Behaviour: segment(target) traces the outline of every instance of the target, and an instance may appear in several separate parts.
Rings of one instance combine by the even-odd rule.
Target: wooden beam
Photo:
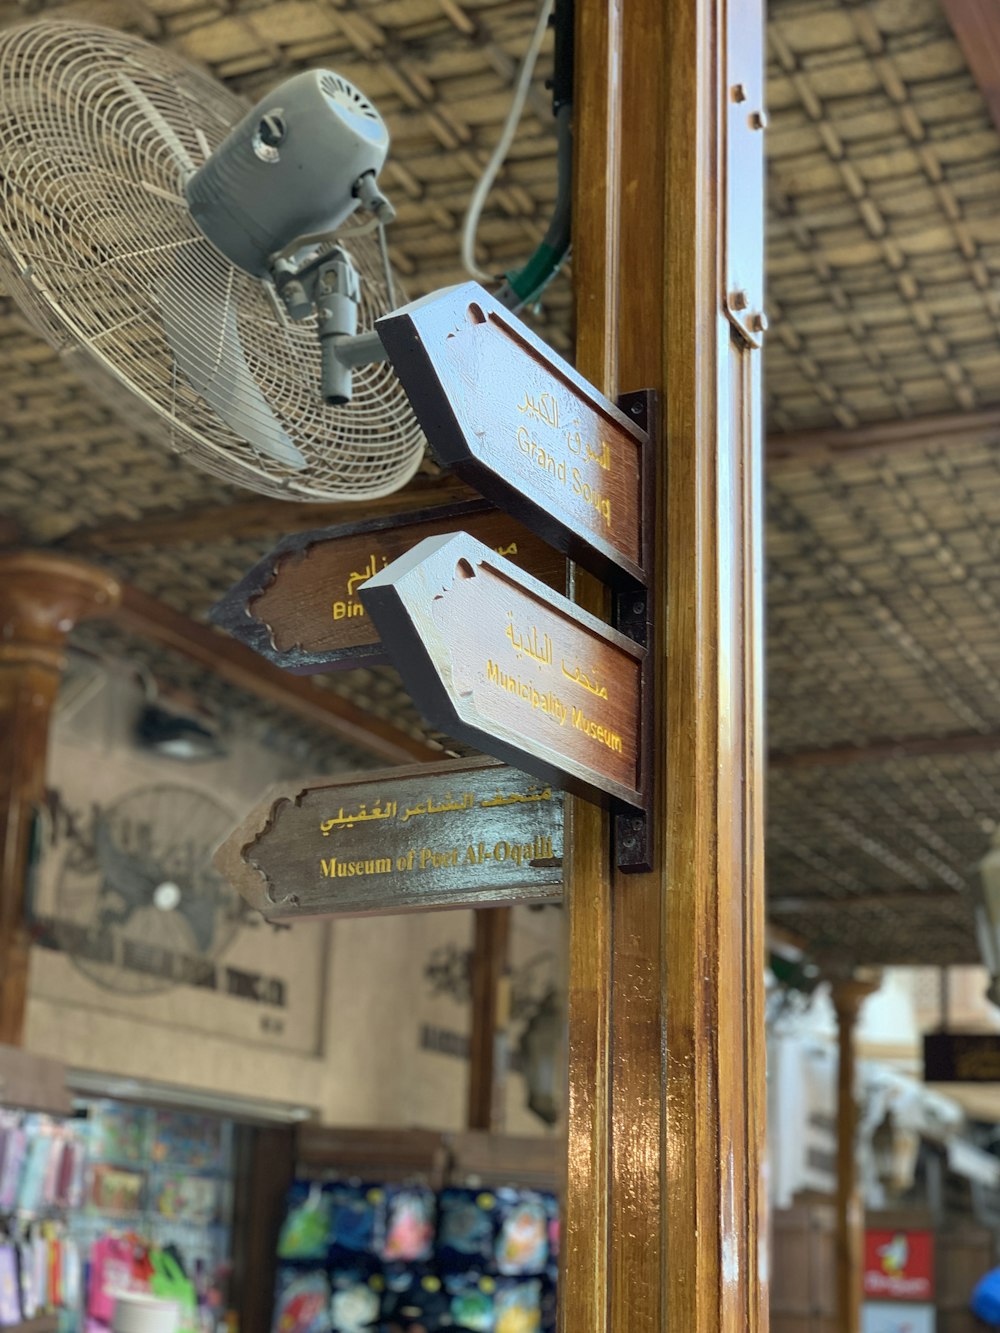
[[[608,393],[651,387],[661,403],[657,513],[653,592],[658,788],[654,806],[654,870],[626,877],[610,865],[608,820],[572,801],[566,893],[569,927],[569,1138],[560,1311],[562,1333],[762,1332],[767,1322],[759,1227],[764,1101],[762,801],[761,467],[759,354],[735,335],[722,306],[727,287],[719,255],[729,81],[763,78],[761,8],[714,0],[579,0],[577,8],[576,162],[574,245],[579,371]],[[743,234],[762,221],[763,199],[751,175],[732,224]],[[738,53],[727,59],[727,11],[746,14]],[[600,594],[578,576],[579,596],[596,610]]]
[[[112,521],[88,528],[77,528],[59,541],[59,549],[119,556],[152,547],[167,547],[187,543],[217,544],[222,538],[229,541],[298,533],[419,508],[475,498],[477,494],[453,477],[432,477],[420,475],[399,491],[391,495],[363,500],[312,504],[263,498],[239,500],[226,504],[214,504],[182,512],[152,513],[134,521]]]
[[[899,892],[831,897],[815,895],[780,895],[767,898],[767,910],[769,914],[811,915],[829,912],[839,914],[845,911],[858,911],[946,907],[954,903],[962,903],[962,893],[953,889],[930,889],[925,891]]]
[[[767,459],[770,472],[787,465],[804,462],[815,464],[939,446],[951,450],[967,447],[1000,445],[1000,409],[993,408],[972,412],[929,416],[862,425],[851,429],[827,428],[792,433],[772,434],[767,437]],[[985,0],[991,7],[994,0]]]
[[[507,1062],[507,1029],[509,1021],[510,981],[509,974],[510,908],[481,909],[474,913],[474,939],[471,960],[471,978],[472,1024],[470,1039],[467,1125],[469,1129],[500,1133],[504,1130]]]
[[[942,736],[909,737],[897,740],[880,740],[861,746],[843,745],[784,752],[772,751],[768,759],[769,768],[775,770],[795,770],[814,767],[837,767],[868,762],[886,762],[899,759],[997,752],[1000,748],[1000,733],[962,733]]]
[[[132,586],[126,585],[116,620],[126,629],[165,648],[180,653],[234,685],[324,728],[348,743],[394,764],[437,760],[443,757],[441,749],[410,735],[385,720],[375,717],[331,690],[319,687],[314,678],[295,676],[269,664],[257,654],[222,633],[187,616]]]
[[[943,7],[975,80],[983,95],[995,125],[1000,132],[1000,10],[995,0],[943,0]]]
[[[837,1333],[861,1333],[864,1209],[860,1194],[857,1155],[858,1108],[855,1090],[856,1064],[855,1030],[860,1009],[865,999],[877,989],[879,983],[852,978],[834,979],[831,991],[838,1027],[838,1072],[836,1246]]]

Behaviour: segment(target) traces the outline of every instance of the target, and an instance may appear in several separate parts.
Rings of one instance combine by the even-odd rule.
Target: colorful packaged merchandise
[[[316,1269],[305,1270],[282,1267],[277,1273],[275,1310],[272,1325],[272,1333],[332,1333],[330,1310],[331,1302],[331,1291],[329,1278],[324,1270]]]
[[[18,1273],[17,1252],[13,1243],[1,1243],[0,1248],[0,1326],[10,1326],[20,1323],[22,1319]]]
[[[453,1275],[444,1279],[445,1286],[449,1299],[449,1312],[452,1324],[457,1333],[493,1333],[495,1325],[495,1279],[487,1275],[472,1272],[460,1275]]]
[[[293,1184],[285,1218],[278,1241],[278,1256],[282,1259],[322,1260],[326,1258],[329,1246],[332,1198],[319,1182],[298,1181]]]
[[[374,1256],[376,1219],[378,1209],[385,1200],[382,1190],[357,1182],[333,1183],[328,1190],[330,1217],[330,1246],[331,1262],[336,1263],[342,1259],[349,1261],[357,1256],[368,1254]]]
[[[223,1129],[220,1121],[205,1114],[179,1111],[157,1110],[154,1114],[150,1156],[155,1163],[168,1163],[198,1171],[219,1170],[223,1160]]]
[[[497,1223],[497,1200],[493,1192],[471,1189],[450,1188],[442,1191],[439,1202],[439,1221],[436,1260],[442,1272],[464,1272],[471,1268],[485,1268],[492,1257]]]
[[[424,1187],[388,1186],[385,1191],[385,1199],[376,1244],[376,1252],[384,1262],[420,1263],[429,1259],[433,1253],[435,1236],[436,1206],[434,1192]]]
[[[549,1218],[545,1197],[527,1190],[502,1189],[497,1191],[499,1219],[495,1250],[497,1272],[505,1276],[532,1276],[544,1273],[549,1261]]]
[[[423,1331],[450,1328],[450,1299],[440,1279],[432,1274],[398,1272],[387,1279],[381,1310],[380,1333],[419,1333]]]
[[[542,1285],[539,1280],[521,1281],[502,1278],[497,1280],[495,1296],[495,1316],[494,1333],[541,1333],[541,1313]]]
[[[381,1307],[383,1279],[363,1266],[334,1269],[331,1274],[331,1298],[330,1313],[333,1333],[369,1333],[377,1329]]]

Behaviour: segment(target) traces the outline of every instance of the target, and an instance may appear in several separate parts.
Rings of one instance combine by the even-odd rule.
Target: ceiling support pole
[[[474,939],[470,965],[471,997],[472,1006],[467,1123],[469,1129],[500,1133],[504,1131],[510,997],[509,950],[511,910],[508,906],[474,911]]]
[[[578,371],[609,394],[652,387],[660,401],[653,608],[656,705],[655,869],[626,876],[611,867],[609,817],[577,800],[568,802],[569,1044],[568,1163],[560,1311],[561,1333],[763,1333],[767,1323],[760,1170],[764,1123],[761,553],[762,532],[760,352],[744,323],[759,306],[738,302],[739,320],[726,308],[730,277],[724,255],[730,86],[747,84],[749,98],[760,96],[764,12],[754,0],[576,0],[574,269]],[[730,225],[749,240],[750,278],[762,273],[763,174],[750,171]],[[602,589],[578,574],[576,596],[592,610],[607,609]],[[740,113],[762,129],[763,107],[750,99]]]
[[[29,944],[25,923],[25,888],[36,812],[44,798],[49,722],[64,665],[63,650],[66,636],[79,620],[112,612],[120,597],[119,585],[111,575],[76,560],[32,551],[0,553],[0,1044],[22,1044],[27,1000]]]
[[[855,1088],[856,1070],[856,1050],[855,1035],[858,1016],[864,1000],[878,988],[878,982],[851,977],[834,980],[830,989],[838,1026],[837,1187],[836,1192],[836,1263],[837,1327],[840,1333],[860,1333],[862,1309],[862,1280],[864,1237],[864,1209],[859,1187],[857,1165],[857,1134],[858,1112]]]

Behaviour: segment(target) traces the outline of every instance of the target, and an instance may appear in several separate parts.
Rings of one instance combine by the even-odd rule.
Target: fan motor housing
[[[359,205],[354,189],[361,176],[381,170],[389,147],[388,131],[380,115],[353,85],[332,71],[312,69],[278,85],[243,118],[186,184],[185,192],[193,218],[210,241],[236,266],[258,277],[267,274],[270,257],[301,236],[334,231]]]

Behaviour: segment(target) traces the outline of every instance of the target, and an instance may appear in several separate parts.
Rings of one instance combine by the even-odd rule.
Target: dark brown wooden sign
[[[462,528],[554,588],[565,587],[566,565],[564,557],[536,535],[486,501],[474,500],[288,536],[215,605],[210,614],[213,622],[275,664],[299,674],[376,664],[388,660],[375,628],[356,592],[362,583],[422,539]]]
[[[640,810],[646,807],[648,746],[641,744],[646,650],[522,571],[465,533],[425,540],[358,590],[411,694],[432,725],[548,782],[606,804],[610,796]]]
[[[924,1035],[924,1082],[952,1083],[957,1082],[986,1083],[1000,1083],[1000,1032],[971,1033],[935,1032]]]
[[[592,386],[508,310],[473,282],[426,297],[378,320],[376,328],[438,460],[560,550],[610,582],[647,583],[651,534],[649,438],[645,431]]]
[[[273,788],[216,853],[215,865],[253,907],[272,920],[331,915],[371,915],[440,908],[479,907],[558,900],[562,895],[563,794],[492,759],[448,761],[350,776],[344,779]]]

